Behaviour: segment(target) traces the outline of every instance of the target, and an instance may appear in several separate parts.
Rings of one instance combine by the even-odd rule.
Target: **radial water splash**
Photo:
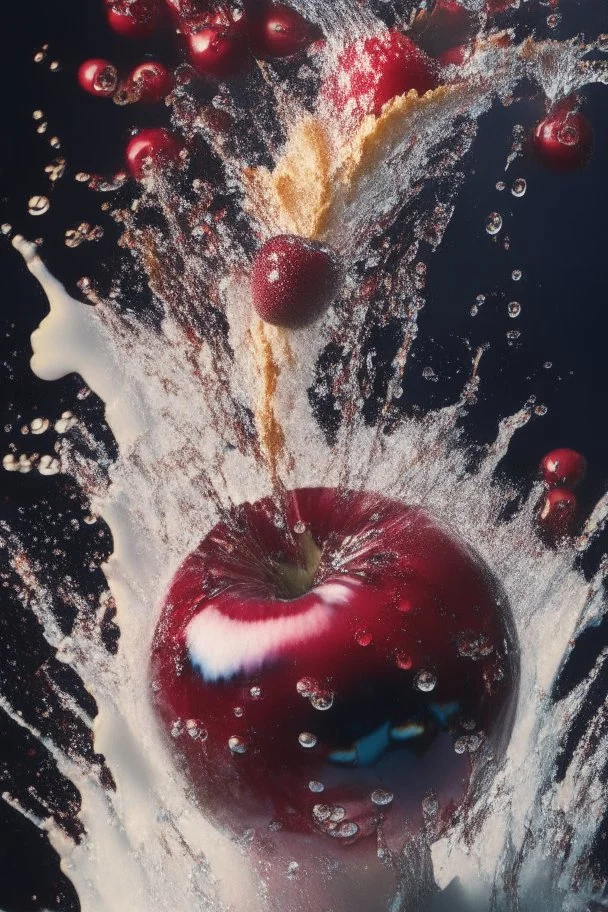
[[[546,548],[533,532],[540,487],[516,510],[495,472],[515,434],[532,418],[533,403],[501,423],[496,440],[476,462],[458,423],[478,392],[482,351],[456,404],[420,419],[405,418],[399,406],[410,349],[416,344],[425,258],[440,243],[464,179],[464,159],[476,134],[477,119],[525,81],[542,90],[551,102],[606,77],[606,70],[592,55],[603,45],[583,45],[581,41],[515,43],[512,36],[485,28],[472,43],[471,53],[461,68],[447,67],[444,82],[420,97],[414,90],[355,124],[337,123],[321,93],[317,102],[311,86],[334,68],[344,41],[380,31],[380,22],[363,4],[346,2],[296,4],[325,31],[328,45],[297,76],[301,91],[287,92],[283,78],[261,63],[254,86],[269,107],[258,133],[246,121],[243,99],[235,93],[220,93],[215,107],[200,108],[186,85],[173,93],[173,121],[193,142],[181,175],[149,173],[133,211],[116,211],[125,224],[123,242],[145,271],[163,317],[159,326],[91,294],[93,308],[72,299],[45,268],[35,246],[17,236],[12,242],[45,290],[51,310],[32,337],[32,370],[48,381],[76,371],[103,402],[120,454],[108,472],[83,455],[77,439],[66,438],[60,455],[63,470],[72,473],[90,499],[90,509],[110,526],[115,549],[103,568],[111,595],[106,595],[96,618],[75,589],[62,594],[71,600],[76,622],[67,638],[56,621],[56,594],[47,590],[11,530],[3,531],[23,597],[61,661],[71,664],[99,707],[93,724],[96,762],[84,762],[40,734],[3,699],[0,708],[45,745],[61,772],[82,795],[82,837],[74,843],[51,818],[44,820],[23,808],[28,820],[47,831],[75,885],[83,912],[257,909],[380,909],[370,873],[350,870],[347,863],[310,869],[296,853],[282,871],[255,863],[268,834],[244,828],[240,841],[218,834],[205,819],[191,788],[163,743],[149,699],[148,658],[164,595],[176,570],[204,536],[237,504],[275,498],[279,520],[284,490],[323,487],[373,492],[425,507],[472,546],[501,581],[514,615],[520,652],[519,698],[507,754],[485,768],[446,832],[431,792],[422,804],[425,825],[400,853],[389,853],[378,838],[378,855],[397,877],[390,910],[582,910],[596,897],[597,888],[587,859],[607,798],[601,779],[607,743],[606,714],[599,714],[570,758],[565,775],[556,777],[565,731],[578,716],[602,665],[561,701],[552,699],[556,679],[580,632],[599,622],[604,614],[604,563],[590,582],[578,570],[570,547]],[[252,249],[275,233],[296,234],[329,245],[341,257],[343,287],[333,307],[313,326],[291,332],[264,324],[252,311],[247,276]],[[215,153],[221,193],[186,169],[196,167],[196,139],[202,136]],[[120,642],[114,657],[100,635],[108,597],[116,603]],[[584,551],[607,520],[608,502],[601,500],[577,541],[577,552]],[[394,358],[387,365],[374,347],[375,331],[390,324],[400,340]],[[175,736],[202,737],[197,720],[176,720]],[[394,798],[375,791],[374,805],[388,807]],[[247,749],[235,736],[229,748],[237,757]],[[473,734],[455,750],[475,752]],[[300,743],[307,750],[315,733],[301,732]],[[83,712],[62,692],[68,712]],[[312,780],[309,790],[321,795],[324,783]]]

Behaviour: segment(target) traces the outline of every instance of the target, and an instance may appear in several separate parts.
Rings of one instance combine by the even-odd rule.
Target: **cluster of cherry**
[[[541,503],[537,519],[541,533],[551,541],[555,541],[570,535],[574,531],[577,515],[577,499],[572,489],[578,485],[586,473],[586,461],[584,456],[575,450],[564,448],[558,448],[545,455],[540,464],[540,472],[548,489],[545,494]]]
[[[433,7],[417,15],[409,35],[393,28],[372,37],[357,39],[343,48],[334,67],[322,80],[319,100],[335,120],[351,127],[368,114],[379,115],[387,102],[413,89],[422,94],[455,77],[471,55],[480,18],[455,0],[436,0]],[[320,30],[295,10],[282,3],[261,2],[251,8],[206,0],[104,0],[108,25],[121,35],[142,40],[168,24],[183,37],[193,71],[206,80],[227,81],[245,73],[254,56],[265,59],[292,57],[324,42]],[[252,269],[252,302],[262,320],[291,329],[311,324],[320,317],[338,293],[339,268],[331,251],[295,236],[278,236],[260,249]],[[535,129],[530,144],[540,163],[551,169],[567,173],[582,166],[590,156],[594,138],[591,124],[578,109],[578,100],[574,97],[561,100]],[[126,159],[130,174],[139,181],[153,170],[178,165],[186,154],[181,139],[168,129],[157,127],[140,130],[127,144]],[[147,61],[134,68],[121,88],[133,100],[158,103],[174,88],[175,75],[161,62]],[[79,69],[80,86],[91,94],[102,97],[114,96],[119,87],[118,70],[106,59],[86,60]],[[488,0],[485,12],[489,17],[504,10],[505,3]],[[501,40],[510,40],[505,32]]]

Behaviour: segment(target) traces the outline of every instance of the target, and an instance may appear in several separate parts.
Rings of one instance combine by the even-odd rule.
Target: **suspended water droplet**
[[[502,216],[497,212],[491,212],[486,221],[486,230],[488,234],[492,236],[497,235],[501,231],[503,224]]]
[[[500,192],[504,191],[506,187],[506,183],[503,181],[498,181],[496,184],[496,189]]]
[[[171,736],[174,738],[178,738],[183,732],[183,725],[182,721],[178,719],[173,722],[171,728]]]
[[[0,229],[3,235],[7,235],[11,233],[12,229],[12,226],[8,223],[3,223]]]
[[[50,201],[45,195],[34,195],[29,199],[28,206],[28,211],[31,216],[40,216],[46,214],[50,208]]]
[[[512,271],[511,277],[513,281],[520,281],[522,277],[522,271],[518,269]]]
[[[418,690],[425,693],[433,691],[437,682],[436,676],[431,671],[423,670],[416,675],[415,681],[415,685]]]
[[[331,691],[323,690],[318,690],[313,693],[310,698],[310,702],[314,709],[321,711],[327,711],[333,706],[334,700],[334,695]]]
[[[393,802],[395,796],[391,792],[380,789],[376,789],[370,795],[372,803],[380,807],[387,806]]]
[[[515,301],[513,301],[508,304],[508,314],[510,318],[517,318],[520,314],[522,309],[520,303]]]
[[[320,781],[314,780],[309,781],[309,789],[312,793],[319,794],[323,792],[325,787]]]
[[[413,664],[412,658],[410,654],[404,650],[398,650],[395,655],[396,666],[402,670],[407,671],[411,669]]]
[[[316,680],[310,677],[304,677],[297,682],[296,687],[298,693],[305,698],[309,698],[318,688],[318,684]]]
[[[298,737],[298,741],[302,747],[307,749],[311,749],[315,747],[317,743],[317,737],[313,734],[309,732],[302,732]]]
[[[341,806],[334,806],[331,810],[329,820],[334,823],[338,823],[344,820],[346,813],[345,808]]]
[[[234,716],[238,718],[242,717],[244,712],[243,708],[239,706],[235,707],[234,706],[233,712]]]
[[[299,521],[295,523],[294,528],[294,532],[297,534],[303,534],[306,530],[306,526],[304,522],[300,521]]]
[[[232,753],[241,755],[245,753],[247,749],[245,741],[241,738],[237,736],[233,736],[229,738],[228,743],[229,748]]]
[[[332,832],[332,836],[343,839],[352,838],[358,834],[359,830],[359,826],[351,820],[343,823]]]
[[[207,740],[208,734],[207,730],[203,727],[199,721],[195,719],[190,719],[186,721],[186,730],[189,736],[194,740],[198,740],[203,741]]]
[[[518,198],[522,197],[526,194],[527,188],[527,181],[522,178],[517,178],[513,183],[511,190],[512,195]]]
[[[313,808],[312,812],[314,817],[319,821],[323,822],[324,821],[329,820],[332,810],[331,806],[323,804],[316,804]]]
[[[429,817],[433,817],[438,813],[439,809],[439,804],[438,800],[434,797],[431,796],[424,799],[422,803],[422,809],[425,816]]]
[[[373,640],[373,636],[367,629],[362,629],[356,632],[355,639],[359,646],[366,647],[372,644]]]
[[[262,695],[262,689],[258,686],[254,686],[250,688],[250,695],[252,699],[257,700],[261,699]]]
[[[291,861],[288,865],[287,872],[289,877],[294,877],[298,872],[300,867],[297,861]]]
[[[454,743],[454,749],[457,754],[464,754],[465,752],[472,753],[478,750],[483,740],[481,736],[476,734],[458,737]]]

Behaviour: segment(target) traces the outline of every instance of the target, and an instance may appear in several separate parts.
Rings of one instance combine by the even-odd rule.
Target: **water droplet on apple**
[[[301,746],[307,749],[311,749],[315,747],[317,743],[317,737],[313,734],[309,732],[303,732],[298,736],[298,740]]]
[[[369,646],[373,642],[373,638],[371,634],[368,630],[364,629],[357,631],[355,638],[358,645],[365,647]]]
[[[171,735],[174,739],[180,737],[183,732],[183,726],[182,721],[178,719],[173,722],[171,729]]]
[[[390,792],[380,789],[375,789],[371,794],[371,799],[372,803],[380,807],[390,805],[394,799],[394,795]]]
[[[309,783],[309,789],[312,793],[319,794],[323,792],[325,787],[321,782],[312,779]]]
[[[294,528],[294,532],[298,534],[303,534],[306,530],[306,526],[304,522],[300,521],[299,521],[295,523]]]
[[[418,690],[425,693],[433,691],[437,682],[435,675],[431,672],[426,670],[421,670],[416,676],[415,681],[415,685]]]
[[[234,754],[242,754],[246,753],[247,748],[246,744],[243,739],[237,736],[233,736],[228,739],[228,744],[230,751]]]
[[[258,686],[254,686],[250,688],[250,695],[252,699],[257,700],[261,699],[262,695],[262,689]]]
[[[203,728],[198,720],[194,719],[188,719],[186,722],[186,730],[190,738],[196,740],[205,741],[208,736],[207,730]]]
[[[297,682],[296,687],[297,690],[300,695],[305,698],[309,698],[317,689],[318,685],[314,678],[304,677]]]
[[[328,805],[322,804],[316,804],[313,808],[312,812],[314,817],[319,821],[323,822],[329,820],[332,812],[332,808]]]
[[[352,838],[358,834],[359,828],[357,824],[351,821],[348,821],[343,823],[332,832],[332,836],[345,839]]]

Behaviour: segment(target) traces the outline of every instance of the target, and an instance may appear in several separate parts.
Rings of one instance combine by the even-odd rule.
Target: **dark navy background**
[[[503,173],[516,122],[529,128],[543,113],[542,99],[496,108],[483,119],[468,169],[472,170],[440,250],[430,262],[426,310],[422,313],[420,342],[408,373],[404,401],[408,409],[454,401],[468,373],[472,354],[479,344],[490,343],[482,361],[480,402],[466,422],[474,441],[490,441],[500,417],[512,412],[533,394],[549,409],[517,436],[503,471],[524,487],[530,484],[543,452],[557,446],[572,446],[586,454],[590,470],[581,491],[582,516],[608,487],[608,269],[608,88],[596,86],[584,91],[585,109],[596,129],[596,152],[587,169],[568,177],[545,173],[526,155]],[[124,66],[137,64],[149,50],[176,62],[180,56],[174,45],[132,43],[111,35],[104,24],[100,0],[10,0],[3,8],[1,186],[0,219],[31,239],[43,237],[42,256],[72,290],[81,275],[102,279],[113,263],[114,225],[98,211],[103,198],[73,180],[78,170],[109,174],[123,165],[123,150],[131,125],[167,122],[164,106],[119,108],[110,101],[92,99],[80,91],[75,80],[76,65],[87,56],[105,56]],[[68,407],[96,428],[102,427],[102,410],[93,397],[77,400],[83,382],[74,376],[50,385],[37,380],[29,371],[29,336],[46,312],[45,298],[6,239],[0,239],[1,302],[0,309],[0,457],[15,443],[19,452],[52,452],[54,436],[22,436],[20,428],[38,414],[55,418]],[[107,532],[69,526],[71,518],[81,522],[86,509],[68,478],[8,473],[0,468],[0,519],[29,539],[36,530],[48,530],[67,555],[49,562],[48,581],[51,586],[69,573],[83,576],[83,590],[93,596],[102,584],[101,574],[82,569],[112,551]],[[9,912],[78,908],[75,896],[41,834],[0,801],[0,908]],[[52,651],[40,643],[39,633],[11,593],[10,574],[0,592],[0,677],[14,704],[35,716],[44,692],[36,683],[40,662],[53,662]],[[69,808],[77,798],[55,782],[43,750],[0,713],[0,786],[26,801],[30,783]],[[608,32],[608,9],[596,0],[562,0],[563,20],[556,35]],[[582,675],[608,639],[606,625],[586,636],[563,677],[557,698]],[[105,240],[70,251],[63,244],[64,231],[85,220],[106,227]],[[67,175],[51,189],[43,167],[59,154],[68,158]],[[37,192],[51,196],[51,212],[37,219],[27,215],[27,199]],[[503,214],[504,227],[496,242],[485,233],[486,216],[495,209]],[[521,177],[529,182],[525,197],[517,200],[509,192],[513,179]],[[42,108],[49,131],[37,136],[32,111]],[[46,64],[34,65],[33,55],[45,42],[50,45]],[[523,313],[515,321],[506,315],[509,300],[520,301]],[[424,367],[431,366],[441,379],[432,384],[421,376]],[[469,312],[479,293],[487,297],[475,319]],[[548,35],[544,20],[550,8],[540,8],[538,35]],[[596,689],[595,700],[599,706],[608,686],[604,676]],[[41,538],[31,546],[41,561],[48,546]],[[48,139],[55,134],[62,139],[62,150],[50,149]],[[91,752],[85,735],[78,732],[80,752]],[[510,344],[506,332],[519,330],[522,338]],[[524,272],[519,284],[510,279],[513,268]],[[62,71],[49,73],[49,62],[58,59]],[[502,194],[494,188],[499,179],[508,183]],[[512,242],[507,252],[501,244],[507,234]],[[589,570],[599,553],[599,545],[589,559]],[[132,305],[146,309],[145,297]]]

